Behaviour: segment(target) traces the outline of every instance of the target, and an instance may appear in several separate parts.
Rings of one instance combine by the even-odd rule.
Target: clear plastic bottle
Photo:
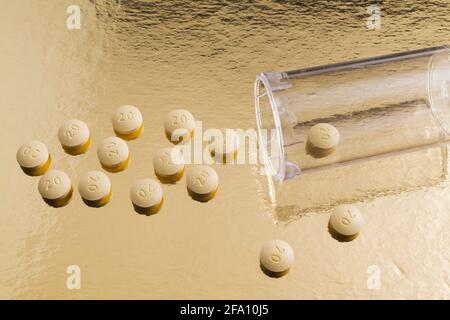
[[[450,49],[444,46],[341,63],[284,72],[271,72],[258,74],[255,84],[255,106],[260,146],[269,176],[272,198],[282,190],[285,206],[297,203],[297,207],[309,207],[305,204],[298,206],[298,201],[308,201],[294,195],[302,193],[307,186],[300,186],[304,189],[300,191],[293,181],[301,179],[308,173],[317,172],[317,179],[330,175],[322,169],[339,168],[345,165],[371,166],[362,164],[370,160],[404,155],[408,153],[437,148],[439,152],[439,176],[446,165],[446,145],[450,137]],[[327,123],[336,127],[340,135],[340,141],[333,153],[323,157],[314,157],[306,151],[307,135],[310,128],[317,123]],[[352,169],[345,169],[349,175]],[[319,202],[312,206],[322,206]]]

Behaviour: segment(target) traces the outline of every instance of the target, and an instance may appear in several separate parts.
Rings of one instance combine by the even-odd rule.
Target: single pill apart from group
[[[164,123],[165,132],[166,136],[172,143],[177,144],[183,142],[189,141],[194,135],[195,122],[194,116],[188,111],[184,109],[177,109],[168,113],[165,118]]]
[[[43,175],[49,168],[51,164],[51,157],[47,148],[45,144],[37,140],[33,140],[24,144],[20,146],[16,154],[16,158],[22,170],[27,174],[31,176],[36,176]]]
[[[138,108],[134,106],[130,105],[123,105],[116,109],[112,116],[112,122],[114,131],[117,136],[126,140],[130,140],[138,138],[142,132],[144,127],[142,114]]]
[[[100,142],[97,149],[97,155],[99,160],[101,164],[104,169],[110,172],[119,172],[123,170],[128,166],[130,159],[130,154],[129,149],[127,143],[123,139],[116,137],[108,137]]]
[[[239,136],[232,130],[225,130],[225,134],[213,137],[210,142],[209,149],[212,157],[216,162],[221,163],[231,163],[236,159],[240,145]]]
[[[153,165],[155,173],[159,180],[164,183],[174,183],[182,178],[185,168],[185,163],[184,158],[180,150],[176,147],[169,147],[165,148],[159,149],[156,153],[153,158]]]
[[[136,212],[140,214],[149,215],[157,213],[161,209],[163,202],[163,191],[159,183],[152,179],[140,179],[134,183],[130,191],[130,195],[133,206]]]
[[[100,171],[89,171],[81,176],[79,181],[78,188],[80,194],[85,204],[91,207],[101,207],[105,205],[109,202],[112,195],[112,188],[111,183],[107,175]]]
[[[294,261],[294,253],[292,247],[286,242],[282,240],[270,240],[263,245],[260,251],[260,262],[261,268],[268,276],[275,277],[280,277],[288,273]]]
[[[73,188],[71,180],[68,175],[64,172],[59,170],[50,170],[40,178],[38,185],[38,189],[40,194],[45,202],[49,205],[53,207],[61,207],[67,204],[70,200],[72,196],[73,192]]]
[[[339,131],[333,126],[327,123],[319,123],[310,128],[308,133],[307,142],[306,148],[308,153],[315,157],[320,158],[329,155],[334,152],[339,143],[340,137]]]
[[[76,119],[66,121],[59,129],[58,132],[58,137],[61,144],[66,153],[73,155],[78,155],[86,152],[89,148],[92,142],[90,132],[88,127],[86,123],[80,120]]]
[[[187,189],[190,196],[195,200],[202,202],[206,202],[210,200],[215,196],[218,189],[219,181],[218,175],[215,170],[211,167],[204,165],[199,165],[192,168],[188,171],[186,179],[187,183]]]
[[[336,239],[340,241],[350,241],[356,238],[360,232],[363,227],[364,223],[364,219],[359,209],[352,205],[340,205],[335,208],[331,214],[329,222],[329,230],[331,235]]]

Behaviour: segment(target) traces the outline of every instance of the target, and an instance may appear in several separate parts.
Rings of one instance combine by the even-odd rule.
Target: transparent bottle
[[[424,181],[424,185],[446,178],[446,145],[450,137],[450,48],[443,46],[341,63],[284,72],[271,72],[258,74],[255,84],[255,106],[260,146],[269,179],[269,192],[273,201],[282,206],[293,206],[300,210],[308,208],[326,207],[335,203],[361,200],[363,194],[372,196],[388,192],[395,192],[395,188],[390,188],[381,181],[377,186],[366,183],[359,198],[352,196],[352,185],[343,185],[348,178],[347,183],[353,184],[377,174],[383,169],[383,174],[391,177],[399,174],[396,164],[406,171],[411,170],[404,161],[413,157],[424,157],[425,166],[434,170]],[[338,146],[331,154],[323,157],[315,157],[308,153],[306,146],[309,128],[318,123],[329,123],[339,130],[340,138]],[[309,173],[314,173],[316,180],[333,179],[333,175],[343,182],[332,187],[342,190],[321,196],[322,200],[308,202],[314,194],[324,193],[320,190],[310,190],[315,187],[300,181]],[[368,159],[378,161],[377,165],[367,163]],[[391,161],[396,157],[402,160],[398,163]],[[325,169],[336,169],[325,173]],[[351,178],[356,172],[359,176]],[[395,179],[405,179],[399,176]],[[399,190],[405,189],[399,185]]]

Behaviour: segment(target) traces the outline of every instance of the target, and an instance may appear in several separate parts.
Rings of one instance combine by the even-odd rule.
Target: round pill
[[[158,212],[162,206],[163,200],[163,192],[161,187],[159,183],[152,179],[142,179],[135,182],[130,191],[130,195],[135,211],[141,214],[150,215]]]
[[[112,122],[114,130],[116,135],[124,139],[129,140],[136,139],[141,133],[143,129],[143,119],[142,115],[140,111],[137,107],[129,105],[123,105],[116,109],[112,116]]]
[[[110,199],[112,194],[112,190],[111,183],[107,175],[100,171],[91,171],[86,173],[81,176],[79,181],[78,188],[80,194],[83,200],[88,206],[95,207],[100,207],[108,203]]]
[[[217,191],[218,187],[219,179],[217,174],[215,170],[208,166],[204,165],[200,165],[194,167],[188,171],[187,176],[187,187],[189,195],[195,200],[199,201],[204,202],[208,201],[214,197]]]
[[[89,129],[85,122],[77,119],[67,120],[59,129],[58,132],[58,137],[61,144],[66,153],[73,155],[76,155],[84,153],[88,150],[91,144],[91,140],[90,133]]]
[[[330,231],[333,237],[339,240],[348,241],[354,239],[358,234],[362,228],[364,224],[364,219],[360,211],[357,207],[349,205],[340,205],[334,209],[330,217],[329,223]]]
[[[287,242],[280,240],[272,240],[265,243],[262,247],[260,251],[260,262],[262,270],[269,276],[278,277],[285,275],[290,269],[294,261],[294,253],[291,247]]]
[[[308,152],[314,156],[321,157],[328,155],[333,152],[339,143],[340,137],[338,130],[333,126],[329,124],[325,123],[320,123],[315,125],[309,130],[308,135],[307,146]]]
[[[212,138],[210,143],[209,148],[211,155],[217,162],[222,163],[229,163],[233,162],[237,155],[240,146],[240,142],[239,137],[233,130],[226,130],[224,134],[220,136],[216,136]]]
[[[164,125],[166,136],[171,142],[176,144],[181,142],[185,142],[191,139],[194,133],[195,121],[194,117],[189,111],[182,109],[178,109],[172,111],[167,114],[164,121]]]
[[[60,207],[66,205],[69,201],[72,195],[73,191],[71,180],[68,175],[64,172],[59,170],[50,170],[44,175],[40,178],[38,185],[38,190],[45,202],[51,206],[56,207]]]
[[[185,167],[185,162],[183,157],[179,149],[175,147],[170,149],[170,148],[165,148],[159,149],[153,158],[153,165],[156,175],[161,182],[166,183],[173,183],[181,179],[183,175]]]
[[[98,157],[101,164],[104,169],[110,172],[118,172],[124,170],[128,165],[130,158],[130,154],[127,143],[123,139],[116,137],[109,137],[103,140],[102,140],[98,147],[97,152]]]
[[[19,148],[16,154],[16,158],[20,166],[25,173],[32,176],[36,176],[44,174],[50,166],[51,162],[51,158],[48,150],[46,145],[39,141],[35,140],[24,144]]]

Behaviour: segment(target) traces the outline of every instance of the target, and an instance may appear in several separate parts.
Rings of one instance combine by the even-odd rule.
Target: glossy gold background
[[[186,193],[184,179],[177,185],[163,186],[166,201],[160,214],[149,217],[139,216],[133,211],[129,198],[129,185],[138,178],[154,177],[151,159],[156,149],[168,145],[162,129],[162,118],[167,111],[180,106],[187,108],[207,127],[255,128],[252,90],[255,74],[262,71],[284,70],[445,44],[450,42],[450,2],[438,1],[422,4],[411,1],[384,1],[380,6],[382,13],[381,30],[368,30],[366,26],[368,2],[310,1],[266,1],[221,3],[214,1],[144,1],[28,0],[24,1],[2,1],[0,8],[1,49],[0,54],[1,155],[0,210],[0,298],[253,298],[257,299],[350,298],[450,298],[450,189],[447,182],[433,187],[359,203],[366,220],[365,230],[356,241],[340,244],[327,233],[328,212],[312,213],[290,223],[275,223],[264,197],[265,190],[256,166],[215,166],[220,176],[220,190],[216,199],[206,204],[192,201]],[[37,192],[38,179],[24,175],[15,161],[16,149],[25,141],[38,138],[47,144],[54,159],[53,167],[65,170],[76,183],[81,172],[100,168],[94,151],[100,139],[113,134],[110,119],[111,112],[121,104],[136,104],[143,113],[146,128],[141,138],[129,143],[132,154],[131,166],[123,173],[109,174],[114,190],[112,202],[102,209],[86,208],[76,191],[68,206],[58,209],[48,208]],[[258,253],[263,242],[273,238],[285,239],[293,246],[296,256],[295,266],[287,276],[277,279],[266,277],[259,268]],[[56,135],[59,125],[68,118],[83,118],[91,128],[95,143],[87,154],[73,158],[63,152]],[[77,3],[82,9],[82,30],[66,30],[66,7]],[[66,268],[73,264],[81,266],[82,290],[68,290]],[[366,269],[371,265],[379,265],[381,272],[381,290],[368,290]]]

